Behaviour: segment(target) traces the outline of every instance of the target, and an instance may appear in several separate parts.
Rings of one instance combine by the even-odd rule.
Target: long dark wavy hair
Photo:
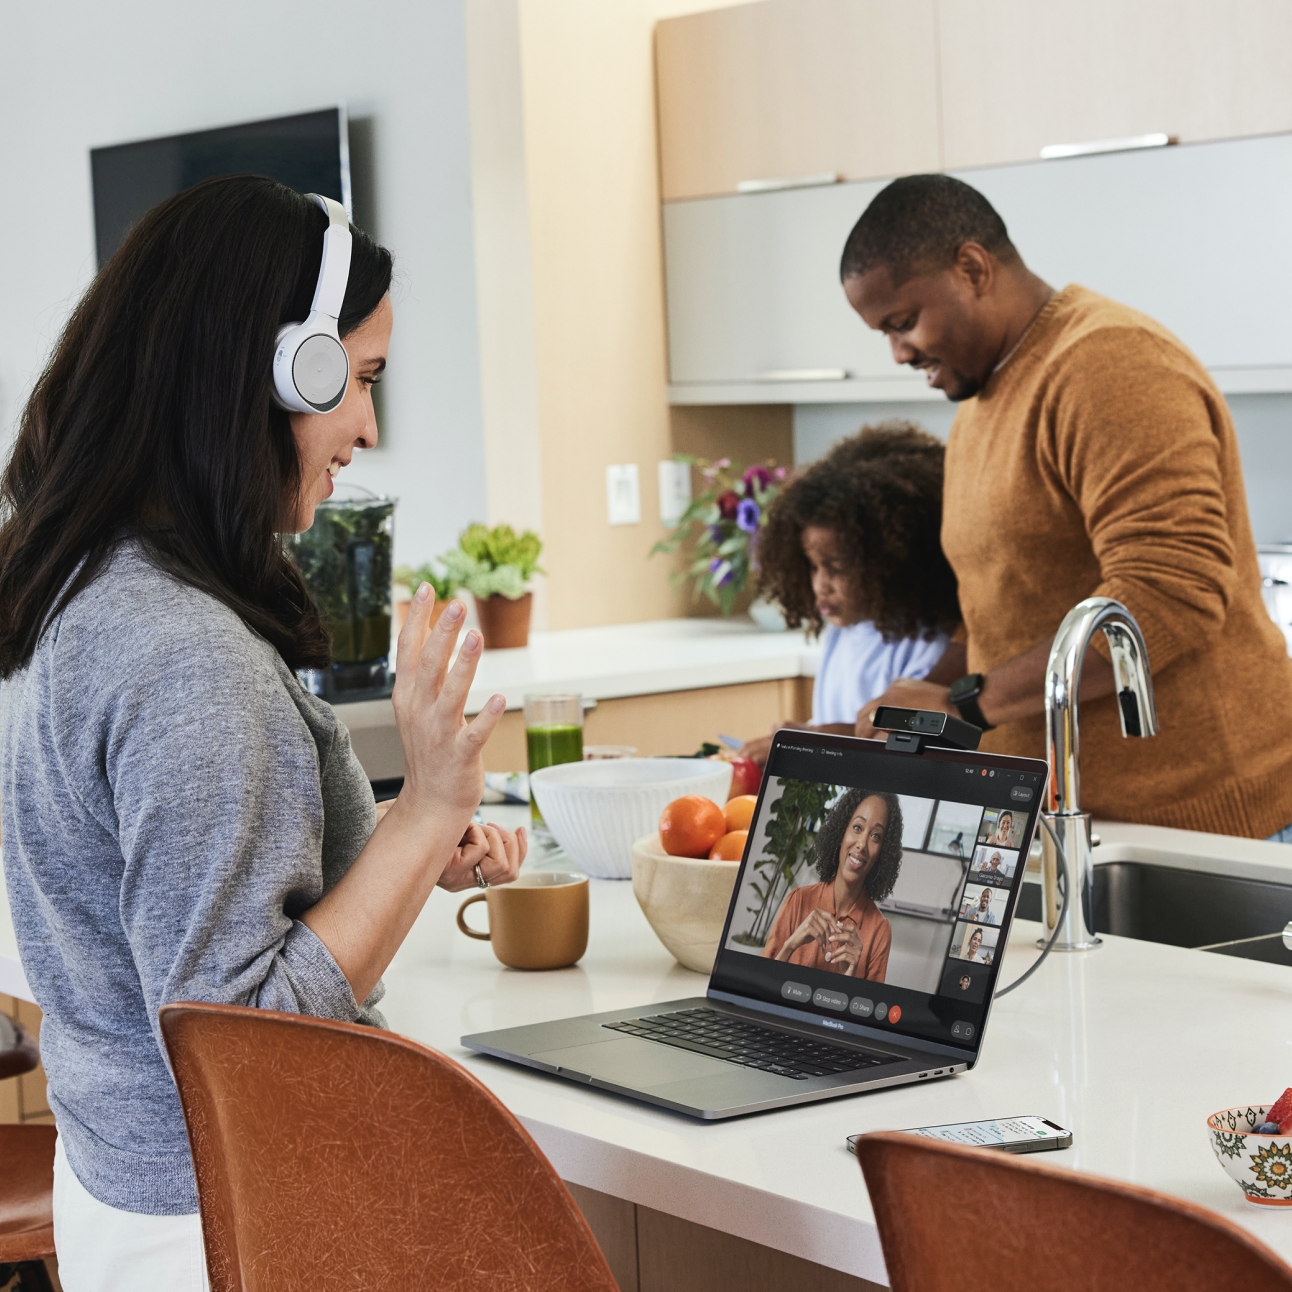
[[[837,874],[840,850],[847,827],[858,807],[868,797],[880,798],[888,808],[888,822],[878,858],[865,878],[864,889],[871,901],[881,901],[890,895],[900,872],[903,854],[902,846],[903,824],[900,802],[894,794],[863,789],[851,789],[840,798],[827,816],[816,838],[815,853],[815,868],[822,882],[831,882]]]
[[[278,326],[307,317],[317,280],[327,217],[316,204],[281,184],[254,175],[211,179],[167,200],[144,216],[77,305],[21,416],[17,440],[0,484],[0,678],[26,666],[46,625],[98,574],[117,542],[134,537],[157,566],[227,605],[296,667],[325,665],[331,652],[323,622],[277,534],[300,485],[300,462],[288,415],[271,402],[272,360]],[[370,317],[390,288],[393,264],[390,253],[353,227],[351,269],[338,329],[344,337]]]
[[[791,628],[805,623],[816,633],[824,626],[812,588],[810,567],[801,542],[804,528],[814,525],[831,530],[864,613],[887,640],[951,633],[961,621],[956,578],[940,546],[945,448],[941,441],[907,421],[890,421],[867,427],[841,442],[789,484],[773,502],[758,544],[758,591],[781,606]]]

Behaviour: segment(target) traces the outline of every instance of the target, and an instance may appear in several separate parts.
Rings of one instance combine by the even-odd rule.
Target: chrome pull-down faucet
[[[1065,618],[1055,638],[1048,660],[1046,684],[1046,733],[1049,780],[1046,806],[1042,814],[1061,842],[1066,859],[1067,910],[1053,950],[1081,951],[1093,948],[1100,940],[1093,931],[1093,878],[1091,817],[1080,808],[1079,736],[1078,709],[1080,676],[1088,645],[1096,630],[1102,630],[1109,644],[1115,676],[1123,737],[1145,737],[1157,735],[1158,726],[1146,648],[1141,632],[1133,616],[1119,601],[1097,596],[1080,602]],[[1050,831],[1042,830],[1042,859],[1047,933],[1044,944],[1054,932],[1062,906],[1059,877],[1061,863]]]

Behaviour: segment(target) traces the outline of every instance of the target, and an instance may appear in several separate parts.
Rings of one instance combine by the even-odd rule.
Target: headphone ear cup
[[[293,384],[291,368],[296,346],[287,338],[303,326],[299,321],[280,325],[276,335],[273,368],[274,387],[271,395],[276,405],[285,411],[312,412],[302,401]]]
[[[348,356],[329,319],[321,323],[313,317],[302,324],[287,324],[279,329],[274,361],[274,397],[279,406],[291,411],[310,413],[330,412],[341,403],[348,385],[349,369]]]

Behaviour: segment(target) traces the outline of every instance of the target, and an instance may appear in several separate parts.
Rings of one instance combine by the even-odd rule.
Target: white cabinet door
[[[964,171],[958,176],[980,190],[998,210],[1027,265],[1057,288],[1074,281],[1148,314],[1180,337],[1229,391],[1287,389],[1292,370],[1292,134]]]
[[[848,232],[883,183],[864,182],[769,193],[718,197],[665,204],[663,210],[671,396],[674,402],[793,402],[920,397],[923,381],[894,364],[887,340],[868,329],[849,306],[839,280],[839,260]]]
[[[1179,335],[1229,392],[1292,390],[1292,134],[1260,138],[962,171],[958,176],[982,191],[999,211],[1026,263],[1057,287],[1076,281],[1146,313]],[[837,266],[847,234],[883,181],[665,204],[663,208],[671,400],[675,403],[806,403],[941,398],[916,375],[894,366],[887,341],[867,328],[846,303]]]

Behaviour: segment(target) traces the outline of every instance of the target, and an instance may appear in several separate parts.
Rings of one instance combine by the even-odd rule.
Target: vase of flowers
[[[676,453],[675,460],[699,467],[706,486],[685,509],[671,535],[653,546],[652,553],[673,553],[685,544],[690,544],[692,561],[686,569],[674,573],[673,580],[688,579],[696,592],[716,604],[724,615],[729,615],[737,596],[749,585],[751,572],[757,568],[756,553],[758,539],[768,508],[783,486],[789,471],[771,461],[746,468],[726,457],[713,461]]]
[[[490,650],[527,646],[532,600],[529,581],[534,574],[543,573],[538,564],[542,542],[532,530],[518,535],[511,526],[503,524],[491,527],[475,523],[462,532],[458,547],[441,557],[447,578],[473,594],[485,647]]]

